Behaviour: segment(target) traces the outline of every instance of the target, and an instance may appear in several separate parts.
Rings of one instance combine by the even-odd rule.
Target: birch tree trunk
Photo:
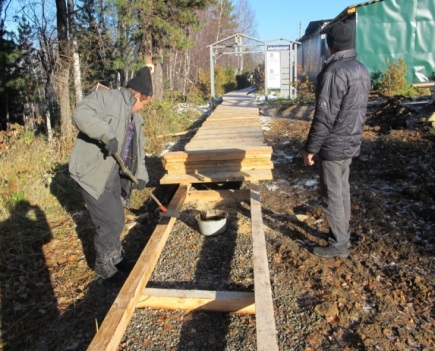
[[[76,105],[82,100],[83,96],[81,81],[80,59],[79,57],[77,41],[76,33],[76,29],[74,17],[73,12],[74,14],[74,0],[68,0],[68,5],[70,36],[72,47],[73,72],[75,99]]]
[[[218,20],[216,34],[216,42],[219,41],[221,25],[221,22],[223,14],[223,0],[220,0],[219,9]]]
[[[68,24],[67,8],[64,0],[56,0],[56,6],[58,41],[58,71],[56,75],[56,87],[60,108],[60,133],[62,137],[71,137],[72,126],[70,118],[69,87],[69,75],[70,71],[69,62]]]
[[[158,101],[162,101],[163,99],[163,70],[162,65],[160,62],[156,62],[153,77],[153,99],[157,100]],[[160,57],[163,57],[162,53],[162,49],[159,50]]]

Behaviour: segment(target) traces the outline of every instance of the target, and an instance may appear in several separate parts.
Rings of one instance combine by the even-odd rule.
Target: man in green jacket
[[[72,116],[73,124],[80,130],[69,161],[69,171],[71,176],[80,186],[82,195],[91,218],[96,228],[94,243],[96,257],[94,269],[96,274],[103,279],[118,281],[126,277],[120,272],[128,266],[123,258],[123,253],[120,237],[124,226],[125,218],[123,202],[128,200],[133,186],[139,190],[144,189],[148,180],[144,151],[145,138],[142,129],[144,121],[139,112],[152,99],[153,91],[151,72],[151,67],[144,67],[127,83],[127,87],[116,90],[97,91],[84,98],[78,105]],[[128,177],[123,174],[113,156],[115,152],[119,154],[129,169],[140,182],[135,186]]]

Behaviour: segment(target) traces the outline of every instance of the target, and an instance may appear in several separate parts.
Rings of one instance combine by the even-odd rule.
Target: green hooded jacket
[[[116,162],[113,157],[108,157],[102,140],[118,139],[119,153],[126,135],[132,108],[136,101],[133,95],[124,87],[119,90],[96,91],[84,98],[77,106],[73,114],[72,123],[80,130],[69,161],[69,171],[72,178],[86,191],[97,200],[103,192],[106,182]],[[140,113],[136,113],[132,116],[135,122],[137,140],[136,141],[137,149],[138,165],[135,177],[148,182],[149,178],[145,165],[145,137],[142,130],[144,120]]]

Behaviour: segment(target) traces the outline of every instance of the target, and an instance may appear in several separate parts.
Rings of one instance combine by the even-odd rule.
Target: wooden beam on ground
[[[138,308],[149,307],[155,309],[165,309],[174,310],[178,309],[187,310],[199,310],[219,312],[232,312],[244,314],[255,314],[254,292],[216,291],[188,290],[168,289],[163,289],[145,288],[136,306]]]
[[[255,182],[250,183],[251,199],[251,214],[252,224],[253,246],[254,282],[255,295],[256,313],[257,351],[278,351],[277,334],[275,323],[272,295],[265,238],[263,227],[259,184]]]
[[[175,217],[162,217],[143,251],[130,274],[111,307],[96,335],[89,346],[88,351],[116,351],[121,340],[143,290],[151,275],[162,251],[176,219]],[[174,210],[179,211],[183,204],[189,187],[185,185],[180,185],[169,205],[167,210]]]

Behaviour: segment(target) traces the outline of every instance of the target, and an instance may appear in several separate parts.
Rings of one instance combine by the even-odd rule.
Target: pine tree
[[[16,97],[20,99],[19,103],[23,105],[23,118],[25,125],[28,121],[29,117],[35,118],[41,115],[38,103],[42,100],[39,91],[39,86],[41,82],[39,80],[40,75],[36,51],[31,40],[32,34],[32,29],[26,18],[23,16],[19,22],[18,31],[18,42],[19,58],[16,63],[17,64],[15,85],[19,93]]]

